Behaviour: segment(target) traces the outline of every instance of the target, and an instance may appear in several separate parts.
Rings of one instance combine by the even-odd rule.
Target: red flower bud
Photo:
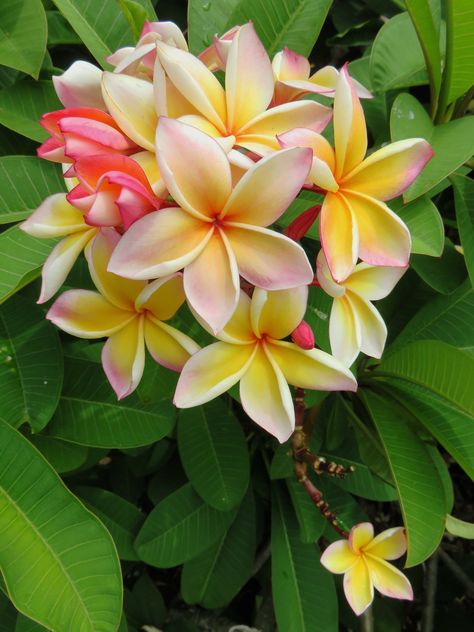
[[[300,323],[292,333],[291,338],[294,343],[303,349],[309,350],[314,348],[315,342],[314,334],[311,328],[306,321],[302,320]]]
[[[299,241],[308,231],[318,216],[321,209],[321,205],[316,205],[307,209],[291,222],[289,226],[284,230],[284,234],[295,241]]]

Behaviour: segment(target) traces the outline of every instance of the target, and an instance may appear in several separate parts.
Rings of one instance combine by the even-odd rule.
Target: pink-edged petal
[[[346,366],[350,366],[357,357],[361,349],[362,341],[362,334],[359,319],[352,304],[345,295],[339,298],[335,298],[331,310],[329,324],[329,334],[331,351],[336,358]]]
[[[106,106],[101,93],[101,86],[102,70],[90,63],[85,61],[76,61],[61,75],[52,77],[54,87],[59,98],[66,108],[75,108],[85,106],[106,110]]]
[[[125,133],[140,146],[150,151],[154,151],[154,143],[156,127],[158,118],[155,109],[153,87],[151,83],[142,79],[122,74],[104,72],[102,80],[102,93],[108,108],[116,122]]]
[[[70,334],[80,338],[93,339],[112,335],[136,318],[136,313],[122,310],[113,305],[97,292],[86,290],[70,290],[65,292],[56,300],[47,313],[46,318],[52,321],[56,326]]]
[[[110,173],[115,174],[115,182],[123,184],[119,179],[121,174],[125,177],[132,178],[139,182],[148,193],[152,195],[151,189],[145,173],[139,164],[132,158],[127,156],[116,154],[104,154],[99,156],[86,156],[81,158],[76,161],[74,166],[76,174],[84,186],[89,188],[91,192],[95,190],[104,174]],[[127,186],[131,180],[126,180]]]
[[[345,192],[344,197],[351,209],[356,220],[359,234],[359,257],[367,263],[374,265],[404,267],[408,265],[411,247],[411,238],[408,228],[404,223],[384,202],[380,202],[368,196],[352,192]]]
[[[309,82],[313,85],[315,89],[319,92],[321,88],[325,88],[328,92],[325,94],[334,94],[337,85],[337,81],[339,76],[337,69],[331,66],[325,66],[317,71],[309,78]]]
[[[308,287],[304,285],[287,290],[267,291],[257,287],[253,292],[250,313],[252,328],[256,335],[260,337],[265,334],[275,339],[280,339],[289,335],[302,320],[306,310],[308,293]]]
[[[45,262],[42,269],[42,283],[40,295],[38,303],[43,303],[50,299],[59,289],[64,282],[81,252],[96,233],[96,229],[85,230],[67,236],[56,245],[51,252]]]
[[[134,223],[124,235],[115,249],[110,261],[108,270],[118,275],[134,279],[150,279],[171,274],[181,269],[190,263],[199,255],[214,232],[214,226],[206,222],[202,222],[179,208],[174,207],[159,210],[151,213]]]
[[[287,382],[292,385],[315,390],[340,391],[357,391],[357,383],[351,372],[336,359],[329,354],[317,349],[305,350],[290,342],[270,340],[267,345],[267,349],[281,370]]]
[[[360,553],[361,549],[369,544],[374,537],[374,529],[372,523],[367,522],[356,524],[351,530],[349,534],[349,542],[352,549],[356,554]]]
[[[388,296],[400,279],[406,273],[406,268],[396,267],[374,266],[364,263],[358,263],[353,272],[344,282],[345,287],[368,301],[379,300]]]
[[[196,128],[176,120],[161,117],[156,134],[157,160],[164,181],[173,198],[185,209],[196,216],[204,219],[218,215],[224,206],[231,192],[231,170],[226,154],[219,144],[209,136]]]
[[[243,409],[251,419],[268,432],[277,438],[280,443],[285,442],[293,432],[295,423],[294,407],[289,387],[282,373],[279,368],[260,343],[256,348],[256,352],[248,368],[240,380],[240,396]]]
[[[188,360],[181,373],[177,386],[174,398],[175,405],[179,408],[187,408],[197,406],[205,403],[225,392],[240,380],[252,359],[256,348],[256,344],[240,345],[235,345],[222,342],[218,342],[206,347],[196,353]]]
[[[373,600],[374,596],[373,584],[364,558],[360,557],[352,567],[345,573],[343,582],[345,595],[348,602],[355,614],[359,616],[369,607]]]
[[[240,291],[239,284],[239,275],[235,258],[223,231],[216,230],[200,254],[184,269],[184,288],[187,299],[193,309],[210,327],[214,334],[220,331],[230,319],[237,305]]]
[[[324,200],[320,216],[320,231],[322,246],[332,277],[338,282],[343,281],[353,270],[357,261],[359,242],[359,234],[357,222],[352,211],[351,207],[343,196],[336,193],[328,193]]]
[[[240,274],[248,281],[258,287],[268,290],[274,290],[287,289],[311,283],[314,275],[310,264],[302,247],[292,240],[278,233],[260,227],[228,222],[224,226],[225,232],[236,258]]]
[[[250,314],[251,306],[251,300],[245,292],[240,291],[237,305],[231,318],[223,329],[219,332],[217,336],[220,340],[234,344],[247,344],[255,341],[255,336],[252,330]]]
[[[171,370],[177,371],[181,371],[185,364],[192,354],[196,353],[201,348],[192,339],[173,327],[156,319],[152,316],[148,316],[145,320],[144,328],[146,346],[155,361]]]
[[[404,574],[391,564],[379,558],[372,557],[370,554],[365,554],[365,558],[371,580],[375,588],[383,595],[393,598],[412,601],[413,599],[413,591],[410,582]]]
[[[19,226],[25,232],[35,237],[46,238],[63,236],[89,229],[84,220],[83,213],[69,203],[66,198],[66,194],[62,193],[58,193],[47,197],[33,214]]]
[[[251,22],[242,26],[237,32],[231,44],[227,59],[225,77],[228,129],[238,130],[245,126],[252,119],[266,110],[273,96],[274,81],[271,64],[264,47],[258,37]]]
[[[89,206],[84,217],[85,222],[90,226],[103,227],[119,226],[122,222],[122,218],[118,208],[115,202],[115,191],[108,190],[100,191],[93,195],[74,200],[77,205],[87,204]],[[71,203],[74,198],[70,197]]]
[[[295,198],[305,181],[312,163],[312,153],[307,149],[292,148],[280,151],[264,158],[251,167],[243,176],[234,189],[221,213],[220,217],[230,221],[261,226],[268,226],[277,220]]]
[[[329,545],[325,550],[320,559],[321,564],[328,570],[333,573],[338,574],[345,573],[353,565],[358,561],[359,557],[355,555],[346,539],[342,540],[339,540]]]
[[[131,394],[137,387],[143,374],[145,362],[145,355],[143,325],[143,317],[136,317],[126,325],[111,335],[104,346],[102,352],[102,364],[107,377],[119,400]]]
[[[397,559],[406,553],[407,545],[405,530],[403,527],[396,527],[385,530],[376,536],[369,544],[364,547],[364,553],[369,553],[373,556],[387,560],[392,560]]]
[[[165,321],[173,317],[176,312],[184,302],[185,298],[183,283],[183,278],[181,273],[177,272],[169,276],[158,279],[146,285],[137,297],[135,303],[136,310],[148,310],[157,319],[161,321]]]
[[[317,279],[322,289],[330,296],[334,298],[339,298],[343,296],[345,292],[345,285],[336,283],[332,278],[323,249],[319,251],[316,261],[316,271]]]
[[[387,336],[387,329],[384,321],[377,309],[368,301],[353,293],[350,290],[346,292],[345,298],[351,305],[356,318],[359,324],[361,337],[360,350],[367,355],[376,358],[381,358],[384,349]]]
[[[157,52],[159,60],[171,81],[177,89],[195,108],[221,131],[225,133],[226,110],[225,95],[224,90],[215,76],[200,60],[189,53],[161,42],[157,42]]]
[[[341,188],[353,190],[378,199],[386,201],[398,196],[412,183],[433,155],[433,151],[430,145],[426,140],[419,138],[401,140],[385,146],[373,153],[342,179],[339,183]]]
[[[121,237],[114,229],[104,228],[98,232],[86,247],[85,254],[89,265],[89,269],[93,282],[102,295],[111,303],[121,309],[135,311],[135,300],[137,296],[145,286],[145,282],[126,279],[110,272],[107,269],[110,259],[115,248],[120,241]]]
[[[281,51],[276,54],[272,61],[272,67],[275,79],[282,81],[295,79],[304,80],[309,78],[310,72],[310,64],[307,58],[298,54],[286,47]]]
[[[334,101],[334,136],[336,155],[336,165],[335,176],[338,181],[346,174],[356,167],[364,158],[367,148],[367,132],[363,110],[353,84],[345,66],[339,74]]]

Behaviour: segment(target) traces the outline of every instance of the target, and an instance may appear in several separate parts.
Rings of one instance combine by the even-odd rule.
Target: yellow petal
[[[336,282],[342,282],[352,271],[357,261],[359,241],[358,227],[351,208],[343,196],[335,193],[327,193],[322,206],[320,220],[320,228],[321,240],[325,256],[332,276]]]
[[[20,228],[25,232],[35,237],[46,238],[65,236],[80,231],[88,230],[89,228],[84,221],[83,213],[69,203],[66,199],[66,193],[57,193],[46,198],[27,220],[20,224]]]
[[[166,193],[166,186],[161,176],[157,163],[155,154],[149,151],[144,151],[133,154],[133,159],[138,163],[145,173],[152,189],[156,196],[163,197]]]
[[[267,344],[267,349],[280,368],[287,382],[295,386],[316,390],[326,390],[330,391],[339,390],[356,391],[357,383],[351,372],[347,369],[337,360],[329,354],[317,349],[305,350],[292,343],[283,341],[277,341],[270,339]]]
[[[252,330],[250,316],[250,311],[251,301],[248,295],[244,292],[240,291],[238,304],[231,318],[224,328],[218,333],[217,337],[222,341],[237,344],[247,344],[255,341],[255,336]]]
[[[335,167],[335,156],[333,148],[323,136],[311,130],[302,128],[296,128],[277,137],[282,147],[308,147],[312,149],[313,153],[313,160],[311,169],[308,178],[308,182],[329,191],[338,191],[338,185],[333,174]]]
[[[157,319],[161,321],[165,321],[173,317],[176,312],[181,306],[185,299],[183,284],[182,274],[178,272],[169,276],[158,279],[146,285],[136,299],[135,306],[137,310],[148,310]]]
[[[370,577],[366,563],[363,557],[360,557],[358,561],[344,574],[344,590],[346,598],[350,606],[356,615],[361,615],[373,601],[374,595],[373,585]]]
[[[355,316],[359,324],[361,336],[360,350],[367,355],[376,358],[381,358],[384,349],[387,336],[387,329],[382,317],[376,308],[368,301],[353,293],[350,290],[346,292],[346,300],[351,303]]]
[[[156,319],[152,316],[145,317],[144,332],[146,345],[154,360],[165,367],[175,371],[181,371],[183,367],[191,355],[199,351],[200,347],[190,338],[178,330]]]
[[[386,596],[398,599],[413,600],[413,591],[410,582],[402,572],[392,565],[379,558],[376,558],[369,554],[365,554],[364,556],[372,582],[376,589],[381,593]]]
[[[362,341],[362,334],[359,319],[355,313],[353,305],[345,295],[339,298],[335,298],[331,310],[329,324],[329,335],[332,354],[346,366],[350,366],[357,357],[361,349]]]
[[[85,290],[71,290],[62,294],[54,303],[48,312],[46,317],[61,329],[74,336],[91,339],[110,336],[136,318],[136,314],[128,311],[122,310],[113,305],[97,292]]]
[[[355,268],[353,272],[344,282],[345,287],[356,293],[365,299],[370,301],[385,298],[392,290],[406,271],[406,268],[402,268],[381,266],[374,266],[364,263],[360,263]]]
[[[109,111],[122,130],[126,134],[140,146],[154,153],[154,143],[156,127],[158,119],[155,108],[155,103],[152,83],[129,75],[104,72],[102,79],[102,92]]]
[[[118,331],[110,336],[102,351],[102,363],[107,377],[119,400],[127,396],[135,390],[139,383],[143,374],[145,359],[143,332],[143,317],[137,317]]]
[[[267,291],[260,288],[255,288],[252,298],[251,309],[251,321],[253,330],[257,336],[268,335],[275,339],[285,338],[296,328],[303,318],[306,310],[308,291],[307,286],[300,286],[289,290]]]
[[[335,176],[338,181],[345,175],[357,166],[364,158],[367,147],[367,134],[364,114],[357,94],[345,67],[344,67],[339,74],[334,101],[334,135],[336,155],[336,165]]]
[[[339,540],[329,545],[325,550],[321,557],[320,561],[323,566],[332,573],[339,574],[347,572],[347,570],[359,560],[359,558],[352,550],[347,540]]]
[[[405,529],[402,527],[396,527],[385,530],[379,534],[370,542],[364,547],[364,552],[370,553],[371,556],[382,558],[386,560],[393,560],[398,558],[405,554],[407,547],[407,543],[405,533]]]
[[[183,369],[179,378],[174,398],[175,405],[179,408],[187,408],[197,406],[210,401],[230,388],[239,381],[247,369],[256,349],[256,344],[240,345],[235,345],[222,342],[217,342],[200,350],[189,359]]]
[[[349,536],[349,542],[351,546],[353,551],[358,554],[362,548],[367,546],[371,542],[374,537],[374,531],[373,526],[370,522],[365,522],[356,524],[351,530]]]
[[[316,261],[316,267],[317,279],[322,289],[329,295],[335,298],[339,298],[343,296],[345,292],[345,280],[343,285],[335,282],[331,275],[323,249],[319,251]]]
[[[273,360],[265,351],[263,345],[259,344],[250,365],[241,378],[240,389],[241,405],[249,417],[268,432],[277,438],[280,443],[286,441],[293,432],[295,423],[294,407],[289,387],[280,370]]]

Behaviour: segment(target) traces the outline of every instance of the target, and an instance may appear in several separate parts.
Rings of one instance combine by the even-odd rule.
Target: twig
[[[372,606],[369,606],[361,616],[360,618],[361,626],[361,632],[374,632],[375,629],[374,624],[374,619]]]
[[[422,617],[422,632],[433,632],[434,628],[434,624],[436,600],[437,579],[438,563],[438,552],[435,552],[430,559],[427,565],[427,570],[425,576],[425,600]]]

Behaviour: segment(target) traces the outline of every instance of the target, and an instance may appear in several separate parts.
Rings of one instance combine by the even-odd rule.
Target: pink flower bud
[[[316,205],[307,209],[291,222],[289,226],[284,230],[284,234],[288,237],[298,242],[308,231],[318,216],[321,209],[321,205]]]
[[[311,328],[306,321],[302,320],[300,323],[292,333],[291,338],[294,343],[303,349],[308,350],[313,349],[315,345],[315,341],[314,334]]]

